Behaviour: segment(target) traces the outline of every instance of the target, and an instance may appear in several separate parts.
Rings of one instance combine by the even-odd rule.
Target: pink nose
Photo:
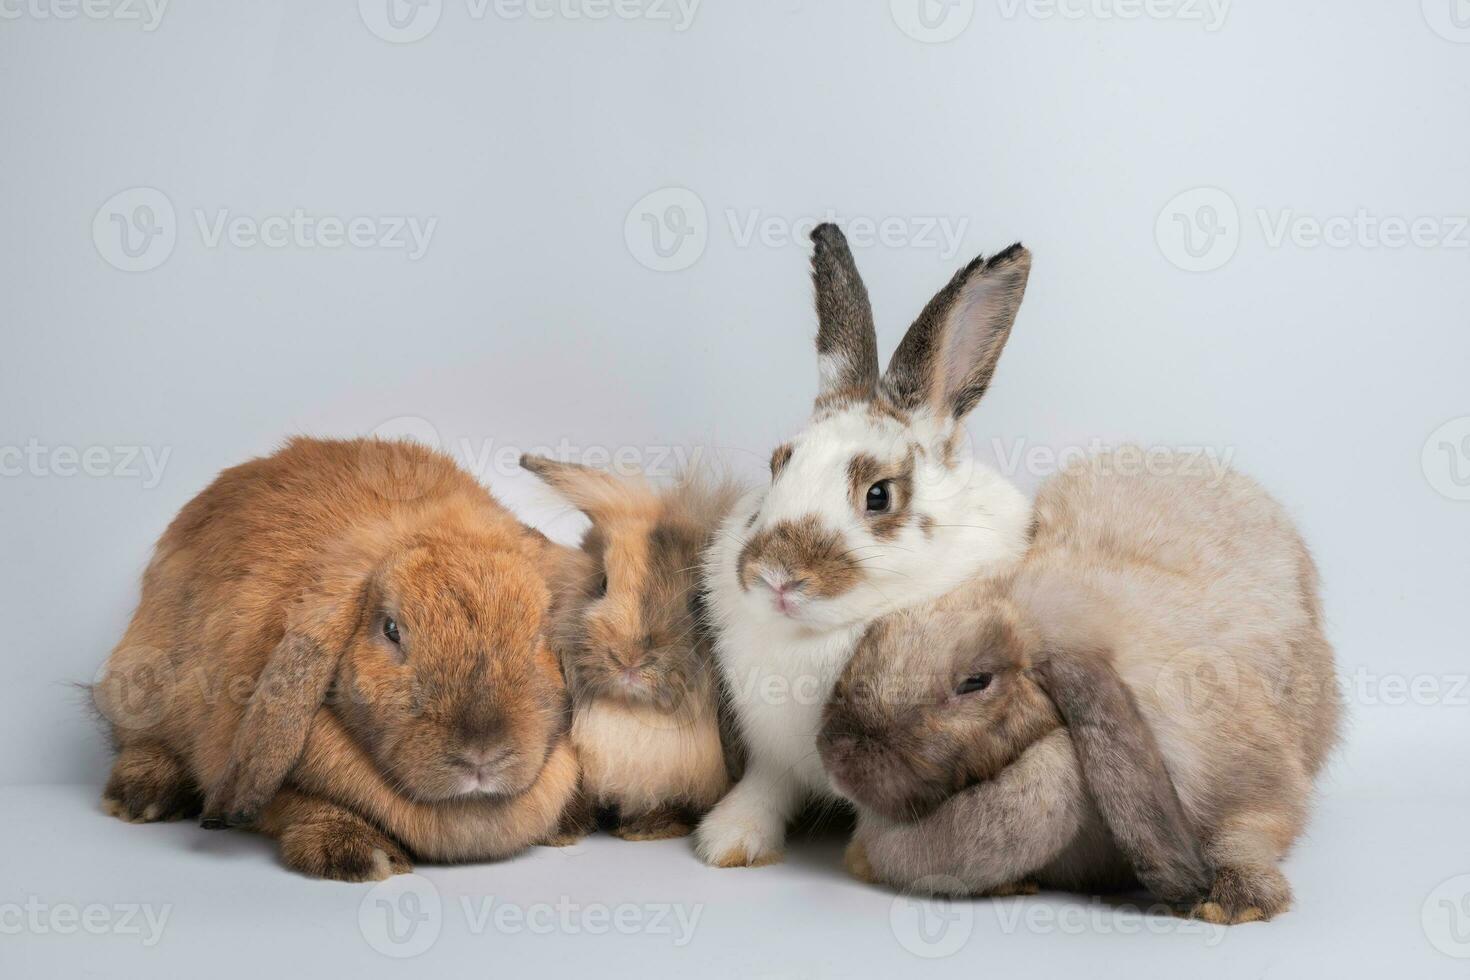
[[[793,597],[800,592],[805,584],[805,579],[792,579],[778,573],[762,573],[761,578],[762,582],[772,591],[777,608],[784,613],[790,613],[795,607]]]

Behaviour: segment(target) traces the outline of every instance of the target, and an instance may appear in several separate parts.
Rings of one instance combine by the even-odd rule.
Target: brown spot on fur
[[[823,528],[814,516],[793,521],[782,521],[753,535],[742,550],[738,560],[739,577],[743,588],[748,589],[755,584],[760,566],[782,570],[793,580],[801,580],[803,593],[814,597],[832,598],[849,590],[862,579],[861,566],[854,561],[839,534]]]
[[[790,443],[779,445],[773,452],[770,461],[770,470],[773,481],[779,477],[781,472],[793,455],[794,449]]]
[[[886,398],[881,396],[871,398],[868,405],[868,412],[875,420],[890,419],[905,427],[909,426],[912,421],[912,415]]]
[[[860,453],[851,458],[848,469],[849,493],[853,507],[867,518],[874,536],[880,540],[891,540],[910,521],[913,492],[913,477],[915,466],[915,453],[912,446],[905,458],[897,467],[886,466],[870,454]],[[866,509],[866,494],[874,484],[885,480],[890,483],[890,509],[883,513],[869,513]]]

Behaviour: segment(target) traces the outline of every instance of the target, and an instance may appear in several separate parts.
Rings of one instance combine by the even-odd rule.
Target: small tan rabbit
[[[277,837],[285,864],[307,875],[368,881],[411,869],[411,855],[438,862],[503,857],[552,835],[579,777],[567,739],[567,698],[555,659],[542,635],[549,594],[542,569],[549,555],[545,539],[524,527],[447,457],[410,443],[294,439],[280,452],[227,470],[181,511],[161,539],[145,575],[140,604],[93,695],[110,724],[119,753],[103,797],[104,810],[129,821],[175,820],[202,812],[205,827],[247,826]]]
[[[859,806],[859,824],[847,861],[856,875],[898,886],[967,893],[1007,892],[1037,884],[1068,889],[1106,889],[1140,881],[1156,895],[1212,922],[1233,923],[1272,918],[1289,907],[1291,890],[1277,865],[1307,822],[1314,780],[1338,735],[1340,708],[1331,648],[1324,638],[1315,567],[1301,538],[1279,505],[1250,479],[1171,454],[1148,456],[1130,447],[1073,466],[1041,489],[1030,552],[1017,567],[959,590],[930,606],[890,616],[870,629],[833,692],[818,745],[836,787]]]
[[[734,738],[721,713],[719,689],[699,594],[700,555],[741,491],[734,485],[688,476],[671,488],[656,490],[640,479],[624,479],[605,471],[528,455],[520,462],[592,521],[579,551],[569,551],[554,608],[555,638],[573,701],[572,740],[582,768],[582,791],[564,821],[562,833],[570,839],[595,830],[599,811],[614,817],[613,833],[630,841],[686,836],[698,819],[725,793],[739,764]]]

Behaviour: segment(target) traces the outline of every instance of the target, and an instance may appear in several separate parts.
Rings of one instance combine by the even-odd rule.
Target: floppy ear
[[[306,632],[289,629],[270,656],[238,725],[225,773],[208,791],[200,821],[203,828],[214,829],[252,824],[278,791],[303,751],[311,724],[335,675],[341,644],[330,650]]]
[[[987,260],[979,256],[963,269],[929,302],[903,338],[882,379],[882,391],[896,406],[911,410],[928,407],[939,417],[948,414],[959,420],[969,413],[986,391],[1021,304],[1031,267],[1031,254],[1018,243]]]
[[[1070,732],[1089,790],[1122,853],[1130,860],[1142,885],[1163,901],[1184,903],[1200,900],[1211,885],[1212,874],[1196,834],[1188,820],[1157,743],[1125,684],[1102,653],[1054,653],[1032,667],[1040,684],[1055,703]]]
[[[520,466],[536,475],[561,497],[594,521],[601,521],[614,516],[657,510],[656,496],[639,481],[622,478],[607,471],[573,463],[563,462],[532,454],[523,454],[520,459]]]
[[[823,223],[811,232],[813,246],[812,275],[818,319],[817,349],[819,361],[819,403],[834,397],[870,397],[876,389],[878,374],[876,336],[870,302],[844,235],[835,224]]]

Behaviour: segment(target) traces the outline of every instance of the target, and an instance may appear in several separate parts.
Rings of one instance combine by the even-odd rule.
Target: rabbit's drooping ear
[[[820,373],[818,403],[843,398],[868,398],[875,392],[878,378],[878,363],[875,328],[869,298],[844,235],[836,225],[824,222],[810,233],[813,245],[812,274],[818,318],[817,348]]]
[[[1211,885],[1211,872],[1198,838],[1187,817],[1156,740],[1123,681],[1104,654],[1096,652],[1058,652],[1047,655],[1032,667],[1040,684],[1055,703],[1071,735],[1090,793],[1124,856],[1129,859],[1140,882],[1157,897],[1167,902],[1190,903],[1201,899]]]
[[[313,717],[325,698],[336,671],[340,642],[330,649],[305,631],[289,630],[269,657],[236,731],[225,773],[208,792],[200,822],[208,830],[252,824],[275,795],[302,754]]]
[[[969,413],[987,389],[1022,302],[1031,266],[1031,254],[1018,243],[987,260],[979,256],[960,271],[929,302],[903,338],[882,379],[882,392],[899,407],[912,410],[928,406],[939,416],[949,414],[958,419]]]
[[[605,470],[530,454],[522,454],[519,465],[535,474],[562,498],[597,523],[614,517],[646,512],[656,507],[656,496],[636,479],[625,479]]]

